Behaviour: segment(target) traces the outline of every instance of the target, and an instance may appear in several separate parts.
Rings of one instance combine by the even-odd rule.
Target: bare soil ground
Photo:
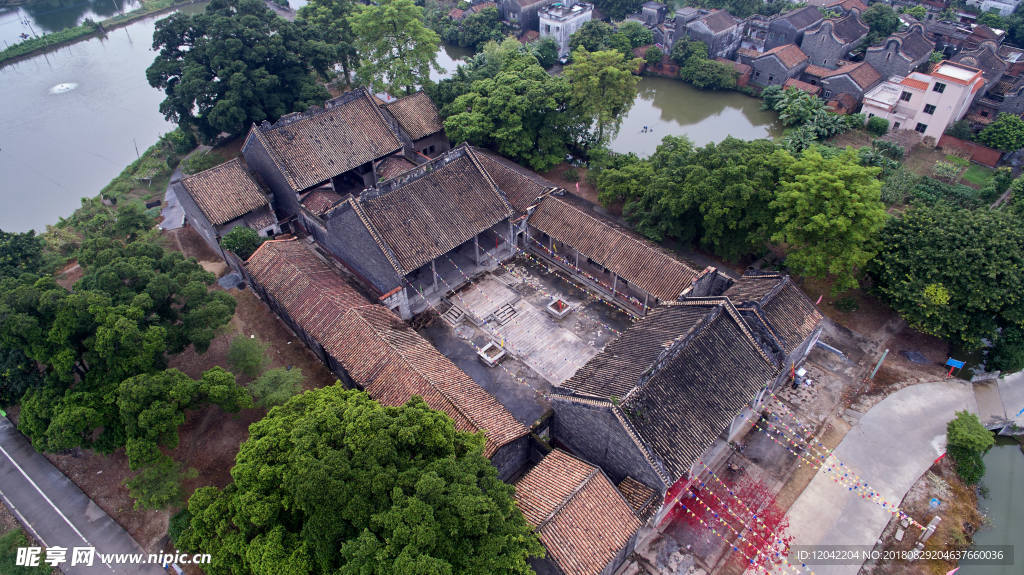
[[[543,177],[549,180],[556,185],[563,188],[567,191],[591,202],[600,205],[597,194],[597,190],[588,180],[588,169],[584,167],[574,167],[565,162],[563,162],[546,172],[540,173]],[[573,170],[578,174],[578,181],[574,181],[566,176],[566,171]],[[621,214],[621,206],[619,210],[614,212],[616,216]],[[579,186],[579,190],[577,192],[577,182]]]
[[[293,367],[301,369],[306,378],[305,389],[313,389],[333,384],[337,379],[252,291],[231,289],[237,303],[235,315],[205,353],[199,354],[191,347],[181,354],[170,358],[169,365],[195,378],[214,366],[228,366],[227,354],[231,339],[237,334],[254,335],[269,344],[270,367]],[[102,455],[86,450],[46,456],[91,498],[118,522],[145,548],[153,551],[167,547],[164,540],[171,511],[135,511],[124,483],[131,475],[124,452],[122,448],[111,455]],[[236,414],[228,414],[213,405],[187,412],[186,422],[179,428],[180,444],[168,454],[188,468],[195,468],[199,476],[184,483],[186,497],[199,487],[209,485],[224,486],[231,480],[229,472],[241,443],[247,439],[249,425],[263,417],[265,409],[248,409]],[[170,245],[206,264],[219,262],[218,257],[192,229],[186,228],[165,233]]]

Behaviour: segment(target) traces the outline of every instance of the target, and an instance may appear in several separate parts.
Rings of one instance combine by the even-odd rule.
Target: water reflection
[[[472,56],[473,52],[469,49],[447,44],[442,44],[440,49],[437,54],[437,62],[443,71],[439,72],[431,70],[430,77],[432,81],[437,82],[452,75],[460,64],[464,64],[468,58]]]
[[[712,92],[697,90],[680,81],[663,78],[642,78],[638,88],[638,94],[633,106],[623,121],[619,134],[609,145],[612,150],[623,153],[633,152],[643,157],[651,156],[665,135],[685,136],[699,146],[724,140],[728,136],[748,140],[778,136],[782,132],[773,113],[761,110],[759,100],[734,92]]]
[[[54,32],[78,25],[88,18],[98,21],[108,18],[123,11],[130,11],[140,6],[139,0],[35,0],[19,7],[11,7],[0,9],[0,39],[11,45],[21,40],[21,34],[26,34],[30,36],[34,33],[40,35]]]

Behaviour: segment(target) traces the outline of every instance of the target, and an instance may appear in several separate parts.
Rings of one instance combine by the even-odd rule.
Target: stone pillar
[[[575,266],[579,271],[579,252],[577,249],[575,256]]]
[[[642,312],[645,316],[648,309],[648,302],[649,294],[645,294],[644,300],[643,303],[643,308]]]
[[[479,234],[474,235],[475,260],[476,265],[479,266],[480,264],[480,257],[479,238]]]
[[[613,271],[612,273],[613,281],[612,290],[612,294],[613,300],[616,296],[617,278],[617,276]]]
[[[437,282],[437,274],[436,269],[435,260],[431,260],[431,265],[433,284],[433,288],[436,294],[438,289]]]

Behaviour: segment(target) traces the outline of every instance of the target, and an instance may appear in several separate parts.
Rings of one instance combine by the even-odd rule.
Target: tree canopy
[[[983,129],[977,136],[977,141],[989,147],[1005,151],[1013,151],[1024,148],[1024,119],[1015,114],[1001,113],[994,121]]]
[[[786,265],[796,273],[816,277],[835,277],[833,291],[838,292],[857,287],[857,273],[878,251],[878,235],[888,218],[880,198],[881,182],[876,178],[879,168],[861,166],[854,151],[850,149],[828,159],[815,149],[807,149],[784,170],[778,193],[771,205],[777,211],[776,223],[780,226],[771,238],[787,247]]]
[[[571,106],[582,117],[590,121],[596,128],[596,134],[591,134],[591,142],[595,145],[600,145],[617,132],[623,118],[632,106],[636,96],[636,87],[640,78],[634,74],[643,61],[638,58],[625,58],[619,51],[606,51],[590,52],[585,48],[581,48],[573,52],[572,63],[564,70],[564,76],[568,79],[571,90]]]
[[[351,72],[360,62],[354,46],[354,38],[349,19],[353,12],[354,5],[351,0],[310,0],[306,5],[301,7],[297,13],[296,22],[307,30],[314,49],[311,53],[315,56],[310,65],[322,75],[327,75],[331,66],[336,64],[341,65],[345,82],[349,82]]]
[[[868,43],[872,44],[886,37],[894,32],[899,28],[900,24],[899,16],[889,5],[882,3],[873,3],[861,16],[862,20],[869,26],[869,32]]]
[[[653,34],[651,30],[639,22],[631,20],[619,24],[618,28],[618,32],[626,36],[629,40],[632,48],[636,48],[653,43]]]
[[[428,82],[431,68],[437,68],[436,55],[440,42],[438,34],[423,24],[423,9],[411,0],[384,0],[380,3],[368,5],[359,4],[350,19],[350,24],[354,37],[354,47],[361,60],[356,74],[359,81],[376,92],[383,92],[396,96],[407,95]]]
[[[871,270],[880,293],[912,327],[929,334],[949,339],[969,351],[982,348],[984,338],[994,342],[995,352],[1011,358],[1021,342],[1012,337],[1024,324],[1024,234],[1016,217],[1011,213],[983,208],[968,210],[942,203],[916,205],[900,218],[890,221],[883,234],[885,241]],[[1024,364],[998,366],[1007,371],[1020,371]]]
[[[189,524],[176,538],[179,548],[212,554],[213,562],[203,569],[211,575],[263,573],[319,574],[460,573],[529,574],[528,557],[541,555],[543,550],[512,499],[513,488],[498,479],[496,470],[483,455],[484,435],[458,432],[447,415],[431,410],[418,396],[402,407],[383,407],[363,393],[332,386],[297,395],[251,426],[249,439],[241,446],[232,473],[234,481],[222,489],[206,487],[197,490],[188,502]]]
[[[204,11],[194,14],[178,12],[157,22],[152,47],[158,54],[146,73],[149,84],[164,91],[167,97],[160,103],[160,112],[168,119],[187,129],[195,128],[208,142],[224,132],[233,135],[243,135],[252,124],[267,120],[274,121],[281,116],[323,102],[330,95],[315,79],[307,62],[313,61],[315,45],[309,42],[301,27],[278,17],[259,0],[213,0]]]
[[[984,453],[994,445],[992,433],[983,426],[977,415],[964,410],[956,413],[956,417],[947,424],[947,452],[954,461],[957,473],[963,481],[969,484],[976,484],[984,474],[985,468],[983,457]]]
[[[240,258],[244,260],[248,259],[255,251],[267,238],[262,237],[254,230],[246,226],[236,226],[221,238],[221,244],[224,249],[234,252]]]
[[[0,278],[16,276],[25,273],[37,273],[43,268],[43,243],[33,230],[23,233],[11,233],[0,230]]]

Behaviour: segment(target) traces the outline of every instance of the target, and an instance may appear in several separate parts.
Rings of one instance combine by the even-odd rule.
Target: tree
[[[376,92],[383,92],[397,96],[403,96],[415,91],[416,87],[428,83],[431,66],[437,69],[436,55],[440,42],[438,35],[423,24],[423,10],[411,0],[385,0],[375,5],[358,5],[349,22],[355,38],[354,45],[361,61],[356,74],[359,81]]]
[[[974,484],[978,482],[984,474],[985,468],[982,457],[995,443],[991,433],[983,426],[976,415],[965,410],[956,413],[956,417],[947,424],[947,452],[955,462],[958,475],[965,483]]]
[[[43,243],[33,230],[23,233],[11,233],[0,230],[0,278],[19,275],[23,273],[39,273],[43,265],[42,255],[43,251]]]
[[[602,50],[608,49],[610,40],[615,31],[608,23],[598,20],[589,20],[582,25],[578,30],[571,35],[569,45],[571,52],[574,52],[581,48],[583,48],[590,52],[594,52]]]
[[[1013,214],[989,209],[966,210],[938,201],[935,205],[920,204],[905,213],[902,218],[891,220],[883,234],[886,240],[870,270],[880,294],[913,328],[946,339],[969,351],[981,348],[985,339],[1000,345],[1000,330],[1013,336],[1013,329],[1024,324],[1024,304],[1021,293],[1024,288],[1024,234]],[[946,305],[926,297],[926,289],[935,284],[943,286],[949,297]]]
[[[233,370],[251,378],[257,377],[266,367],[269,362],[267,355],[268,344],[255,337],[245,337],[244,334],[239,334],[232,339],[229,349],[227,359]]]
[[[629,40],[632,48],[637,48],[643,46],[648,45],[653,43],[653,32],[641,23],[636,21],[631,20],[619,24],[618,28],[618,32],[626,36]]]
[[[919,5],[916,5],[902,9],[904,13],[922,21],[927,17],[927,10],[923,6]]]
[[[498,67],[493,76],[486,75],[490,64],[482,63],[472,76],[479,74],[480,79],[466,78],[462,80],[465,91],[442,109],[446,134],[454,141],[467,141],[471,144],[490,147],[502,155],[524,163],[536,170],[545,171],[563,160],[577,128],[573,113],[569,110],[570,88],[565,78],[549,75],[531,54],[511,37],[500,45],[492,44],[485,45],[485,59],[491,59]]]
[[[597,129],[597,133],[592,135],[594,144],[601,145],[617,131],[623,117],[631,107],[636,97],[636,88],[639,78],[633,74],[642,61],[638,58],[626,60],[621,53],[613,51],[588,52],[584,47],[573,52],[573,62],[565,69],[564,76],[568,79],[571,89],[571,106],[580,117],[588,119]]]
[[[649,68],[656,66],[660,64],[664,54],[662,50],[656,46],[651,46],[647,51],[645,55],[645,60]]]
[[[731,65],[704,58],[691,57],[680,70],[680,78],[684,81],[699,89],[706,90],[729,90],[736,87],[738,74]]]
[[[194,128],[209,142],[223,132],[233,135],[243,135],[252,125],[267,120],[274,121],[281,116],[323,102],[330,94],[313,78],[309,64],[314,48],[297,25],[278,17],[258,0],[213,0],[202,13],[190,14],[178,12],[157,22],[152,48],[159,53],[147,71],[148,84],[165,92],[166,97],[160,105],[160,113],[186,130]]]
[[[873,116],[868,119],[866,126],[868,132],[876,136],[883,136],[889,131],[889,123],[887,119],[877,116]]]
[[[650,186],[654,175],[653,168],[650,162],[639,158],[634,153],[613,155],[603,150],[596,150],[591,159],[591,166],[595,185],[598,191],[598,199],[603,205],[608,206],[634,199],[644,194]]]
[[[300,369],[275,368],[267,371],[259,377],[249,386],[258,406],[268,408],[283,404],[293,396],[301,392],[304,379]]]
[[[900,25],[900,20],[898,15],[889,5],[882,3],[874,3],[861,16],[862,20],[869,26],[869,45],[888,36],[897,30]]]
[[[282,572],[293,574],[417,573],[532,573],[526,559],[544,552],[512,499],[513,488],[498,479],[496,470],[483,455],[484,436],[456,431],[448,415],[431,410],[418,396],[402,407],[383,407],[364,394],[337,385],[297,395],[251,426],[249,439],[241,446],[232,473],[234,481],[222,489],[207,487],[196,490],[189,502],[190,524],[175,541],[184,549],[211,554],[213,561],[203,569],[211,575]]]
[[[557,42],[551,37],[544,37],[532,45],[532,53],[537,59],[539,64],[545,69],[549,69],[558,61],[559,49]]]
[[[221,238],[221,244],[223,248],[232,252],[239,256],[242,260],[247,260],[266,239],[262,237],[254,230],[246,226],[236,226]]]
[[[310,0],[306,5],[301,7],[297,13],[296,22],[309,31],[312,43],[316,43],[317,53],[327,55],[325,59],[313,61],[313,66],[320,74],[326,75],[330,66],[337,64],[342,67],[344,82],[349,83],[351,72],[358,64],[359,59],[354,46],[354,38],[349,20],[353,10],[353,2],[349,0]]]
[[[878,251],[878,236],[888,217],[880,198],[881,182],[876,179],[878,168],[860,166],[852,148],[828,159],[815,149],[808,149],[786,168],[772,207],[777,210],[776,223],[779,229],[772,236],[772,240],[787,246],[786,266],[799,274],[820,277],[832,276],[836,279],[832,290],[837,293],[857,286],[856,274]]]
[[[20,350],[0,347],[0,407],[6,407],[18,403],[26,392],[31,388],[40,386],[43,382],[42,375],[34,363]]]
[[[1001,113],[992,123],[987,126],[978,134],[977,141],[986,146],[1007,152],[1017,150],[1024,147],[1024,119],[1015,114],[1007,113]]]
[[[9,573],[21,575],[52,575],[53,567],[45,563],[45,554],[41,557],[38,566],[24,566],[18,562],[19,557],[18,549],[33,546],[33,542],[29,540],[25,533],[21,528],[16,527],[0,535],[0,573]]]
[[[637,12],[641,3],[640,0],[595,0],[595,7],[600,10],[602,14],[614,21],[622,20],[626,15]]]
[[[972,140],[974,135],[969,121],[964,118],[953,123],[946,129],[945,133],[956,138],[964,140]]]

